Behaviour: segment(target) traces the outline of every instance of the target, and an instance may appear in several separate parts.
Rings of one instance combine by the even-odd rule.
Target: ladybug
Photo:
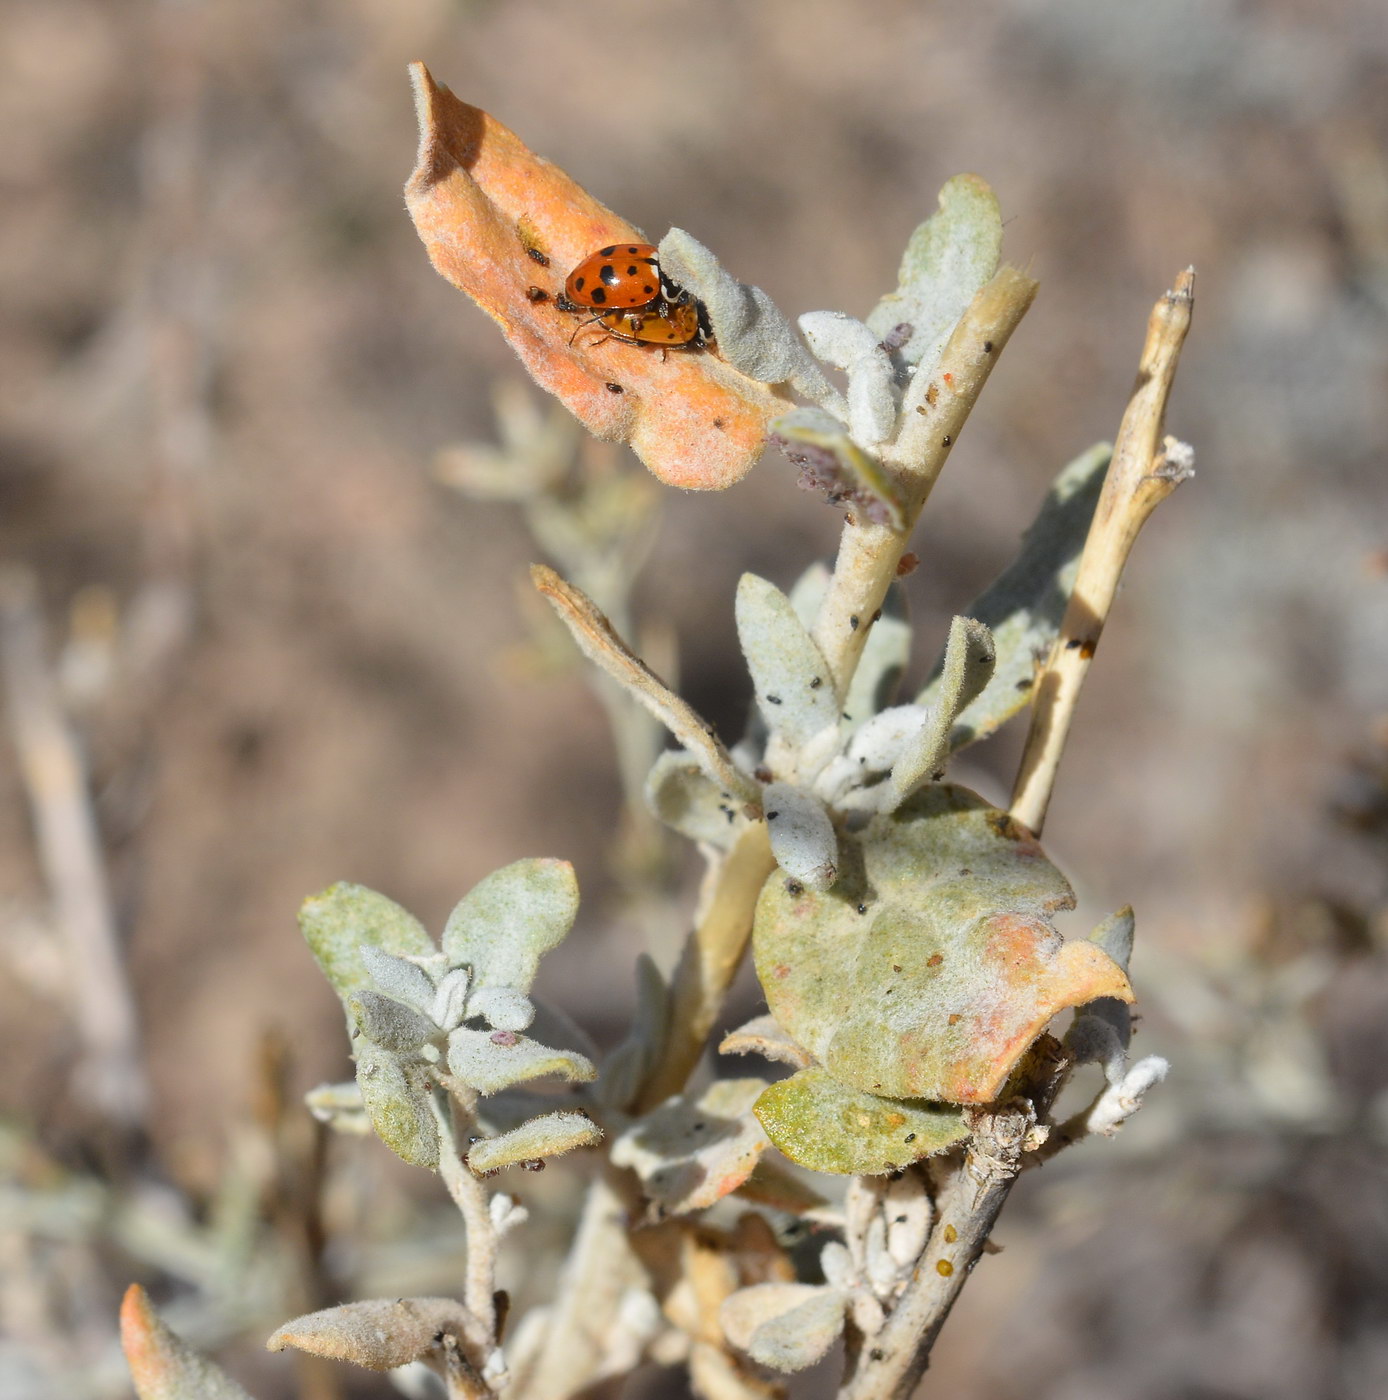
[[[574,305],[602,311],[615,308],[634,308],[647,306],[663,298],[674,301],[679,298],[679,291],[664,280],[657,259],[657,249],[652,245],[641,243],[610,245],[584,259],[569,275],[565,284],[564,295]]]
[[[686,296],[684,300],[676,302],[661,300],[649,306],[631,309],[617,309],[601,313],[581,325],[578,330],[593,324],[600,325],[606,334],[593,345],[601,344],[603,339],[610,338],[636,345],[659,345],[662,349],[675,348],[700,349],[712,339],[701,305]]]

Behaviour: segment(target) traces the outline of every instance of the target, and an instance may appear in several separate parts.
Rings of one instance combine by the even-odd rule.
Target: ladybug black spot
[[[638,252],[638,247],[629,247],[627,251],[630,255],[635,256]],[[610,249],[605,251],[604,255],[609,254],[612,250]]]
[[[649,296],[654,297],[655,293],[655,288],[648,284],[643,286],[643,292]],[[636,269],[632,269],[633,274]]]
[[[582,291],[586,283],[586,279],[582,277],[575,278],[574,284],[575,290]]]
[[[610,287],[616,285],[620,279],[620,275],[617,270],[612,264],[608,263],[603,265],[599,274],[600,279],[605,285]]]
[[[638,268],[634,265],[628,267],[626,275],[634,277],[638,272]]]
[[[606,300],[606,293],[604,289],[600,287],[595,287],[590,294],[593,304],[598,305],[604,304]]]
[[[615,253],[616,249],[615,245],[600,249],[600,256],[609,257]]]

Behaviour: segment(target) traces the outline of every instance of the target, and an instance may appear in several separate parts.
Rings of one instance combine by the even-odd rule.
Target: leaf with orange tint
[[[250,1400],[247,1392],[210,1361],[196,1353],[161,1320],[142,1287],[133,1283],[125,1292],[120,1311],[121,1343],[139,1400]]]
[[[892,814],[874,817],[860,832],[841,834],[841,880],[827,893],[772,877],[760,896],[754,930],[755,965],[772,1014],[844,1086],[889,1098],[965,1104],[994,1100],[1018,1059],[1058,1011],[1103,997],[1133,1000],[1124,971],[1094,942],[1062,939],[1050,915],[1074,906],[1073,891],[1030,833],[966,788],[932,783]]]
[[[559,168],[530,151],[512,131],[436,83],[422,63],[411,66],[421,136],[417,165],[406,186],[406,204],[436,269],[481,306],[498,324],[538,383],[556,396],[599,438],[628,443],[651,471],[665,483],[691,489],[721,489],[739,480],[760,456],[769,420],[786,410],[789,400],[733,369],[710,350],[659,349],[600,338],[598,326],[573,337],[580,319],[554,305],[568,272],[596,249],[645,236],[600,204]]]

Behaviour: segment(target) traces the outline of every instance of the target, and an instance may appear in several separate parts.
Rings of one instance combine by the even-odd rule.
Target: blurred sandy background
[[[154,1168],[195,1201],[213,1189],[233,1125],[250,1111],[258,1041],[278,1027],[300,1088],[347,1069],[339,1012],[294,930],[299,899],[341,877],[382,888],[437,927],[456,897],[497,863],[541,852],[575,860],[586,900],[582,926],[548,971],[549,987],[603,1041],[621,1032],[640,929],[616,912],[603,843],[620,805],[601,713],[577,678],[534,683],[503,663],[525,620],[516,602],[533,549],[509,507],[469,504],[430,477],[438,448],[492,434],[488,386],[519,371],[491,324],[432,272],[401,206],[415,140],[404,65],[417,57],[650,233],[686,227],[792,314],[827,306],[862,315],[894,282],[899,251],[949,175],[973,169],[992,181],[1008,218],[1006,252],[1043,284],[950,464],[915,547],[925,563],[910,583],[925,663],[949,620],[1002,565],[1058,465],[1117,427],[1150,304],[1188,262],[1199,268],[1196,314],[1168,427],[1196,447],[1198,474],[1147,527],[1089,683],[1047,828],[1048,848],[1081,887],[1084,918],[1136,903],[1144,1048],[1173,1056],[1173,1081],[1118,1145],[1089,1145],[1022,1186],[940,1349],[925,1392],[1034,1399],[1375,1397],[1388,1393],[1384,742],[1388,742],[1388,21],[1379,0],[1004,0],[988,5],[802,0],[565,3],[561,0],[7,0],[0,9],[0,412],[0,563],[37,580],[49,662],[67,686],[138,1006]],[[726,495],[671,497],[639,606],[677,628],[684,692],[735,736],[747,701],[732,634],[731,588],[747,567],[785,584],[836,540],[838,520],[774,456]],[[49,900],[10,727],[0,752],[0,1045],[5,1113],[66,1169],[98,1171]],[[24,1274],[92,1357],[105,1357],[118,1287],[147,1273],[111,1247],[77,1285],[43,1276],[68,1255],[40,1240]],[[13,1315],[0,1394],[69,1394],[30,1365]],[[1000,799],[1019,745],[1012,734],[976,754],[972,779]],[[287,1368],[245,1354],[240,1374],[265,1397],[288,1394]]]

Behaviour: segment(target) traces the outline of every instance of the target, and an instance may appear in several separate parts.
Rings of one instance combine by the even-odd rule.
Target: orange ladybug
[[[647,244],[632,243],[608,246],[584,259],[567,277],[564,290],[566,298],[576,305],[601,310],[644,307],[664,297],[673,300],[678,289],[668,288],[661,276],[655,246]]]
[[[683,301],[671,302],[663,299],[651,305],[638,308],[623,308],[600,313],[584,325],[598,323],[605,332],[604,339],[610,338],[636,345],[652,344],[667,348],[702,348],[711,338],[703,316],[702,307],[687,296]]]

